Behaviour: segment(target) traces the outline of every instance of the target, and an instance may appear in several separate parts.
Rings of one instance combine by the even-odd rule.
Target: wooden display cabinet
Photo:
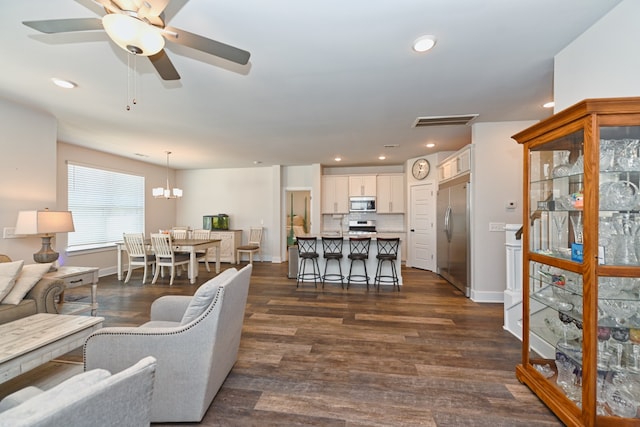
[[[640,426],[640,179],[640,98],[587,99],[513,136],[524,148],[523,317],[523,341],[522,364],[517,366],[516,375],[566,424],[572,426]]]

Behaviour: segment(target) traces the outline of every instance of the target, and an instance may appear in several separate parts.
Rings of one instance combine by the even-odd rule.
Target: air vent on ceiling
[[[474,119],[479,115],[477,114],[469,114],[467,115],[437,116],[418,117],[414,123],[413,127],[437,126],[452,125],[467,125]]]

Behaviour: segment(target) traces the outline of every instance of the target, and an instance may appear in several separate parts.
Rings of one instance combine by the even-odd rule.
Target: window
[[[90,249],[111,246],[114,242],[121,241],[123,232],[144,232],[145,180],[143,176],[135,175],[76,164],[68,163],[68,208],[73,214],[75,232],[68,234],[68,251]]]

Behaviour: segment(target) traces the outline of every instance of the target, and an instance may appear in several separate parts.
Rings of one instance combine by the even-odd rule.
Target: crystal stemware
[[[564,247],[561,243],[563,240],[565,230],[565,226],[567,217],[564,213],[560,212],[554,212],[553,219],[556,231],[556,237],[555,246],[557,250]]]
[[[552,175],[554,178],[568,176],[571,171],[571,166],[568,162],[569,156],[569,151],[557,151],[558,162],[557,166],[554,167],[552,171]]]

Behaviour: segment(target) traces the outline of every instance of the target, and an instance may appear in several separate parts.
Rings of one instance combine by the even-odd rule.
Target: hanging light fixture
[[[153,197],[158,198],[173,199],[177,198],[181,198],[183,194],[183,190],[178,188],[170,189],[169,180],[169,156],[171,153],[170,151],[166,151],[167,156],[166,177],[166,188],[158,187],[152,189],[152,193]]]

